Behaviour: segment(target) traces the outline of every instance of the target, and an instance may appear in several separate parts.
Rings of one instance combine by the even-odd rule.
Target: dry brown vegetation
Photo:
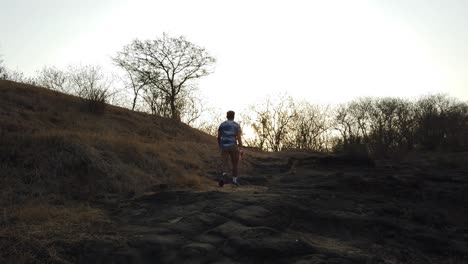
[[[39,255],[44,260],[56,262],[50,242],[59,238],[67,243],[84,239],[92,234],[102,236],[98,226],[111,224],[101,210],[82,203],[113,195],[133,195],[149,191],[159,191],[161,185],[171,189],[189,187],[197,189],[208,171],[216,170],[216,141],[213,137],[174,120],[154,116],[108,105],[102,113],[90,112],[86,102],[76,97],[38,87],[7,81],[0,81],[0,209],[1,214],[0,233],[2,251],[14,257],[15,261],[29,262]],[[71,206],[66,201],[76,200]]]
[[[49,201],[39,200],[34,201],[29,201],[19,206],[14,205],[3,208],[2,217],[0,221],[0,248],[2,260],[11,263],[70,263],[69,261],[62,258],[57,250],[57,247],[61,242],[62,246],[98,238],[103,239],[118,240],[120,236],[114,224],[103,210],[86,205],[74,203],[75,204],[53,205]]]
[[[2,187],[7,186],[15,192],[22,191],[29,194],[36,195],[56,193],[79,198],[90,198],[110,192],[140,192],[162,183],[170,183],[175,186],[192,185],[209,169],[216,153],[216,144],[214,138],[176,121],[111,106],[102,114],[97,114],[87,111],[86,104],[77,98],[48,90],[6,81],[1,81],[0,86],[2,93],[0,105],[0,135]]]

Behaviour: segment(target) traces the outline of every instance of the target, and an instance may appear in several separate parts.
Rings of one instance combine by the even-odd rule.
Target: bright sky
[[[63,68],[70,63],[99,64],[111,68],[110,57],[134,39],[154,39],[166,32],[173,36],[183,35],[195,44],[205,47],[217,60],[215,72],[199,81],[199,87],[212,106],[219,107],[223,112],[230,109],[239,111],[269,95],[287,92],[291,95],[315,103],[334,103],[347,101],[360,96],[389,96],[412,97],[434,92],[441,92],[468,101],[468,1],[464,0],[301,0],[244,0],[230,1],[208,0],[173,0],[169,1],[141,0],[18,0],[12,1],[0,0],[0,51],[7,66],[30,75],[47,64]]]

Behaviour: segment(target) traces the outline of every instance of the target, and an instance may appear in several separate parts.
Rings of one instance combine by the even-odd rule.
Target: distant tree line
[[[296,102],[290,97],[286,96],[280,97],[275,100],[268,98],[263,103],[252,106],[244,119],[245,124],[252,129],[254,136],[248,143],[252,146],[271,151],[278,151],[286,149],[303,149],[319,151],[367,152],[377,157],[388,157],[415,150],[426,150],[463,151],[468,150],[468,104],[444,95],[437,94],[422,97],[414,101],[398,98],[361,98],[338,106],[333,109],[310,104],[306,102]]]

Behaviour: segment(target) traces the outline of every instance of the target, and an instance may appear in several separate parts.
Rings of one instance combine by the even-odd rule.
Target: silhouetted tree
[[[386,156],[408,150],[412,148],[414,125],[413,105],[408,101],[397,98],[382,98],[374,100],[370,115],[370,133],[368,143],[374,155],[381,155]]]
[[[170,117],[171,115],[170,109],[168,106],[168,98],[163,92],[156,88],[154,88],[152,84],[150,84],[144,89],[143,98],[143,99],[148,106],[151,114],[152,114],[163,117]]]
[[[340,136],[332,138],[332,142],[329,143],[333,145],[333,149],[336,151],[362,155],[368,155],[368,136],[370,132],[370,109],[372,106],[372,102],[370,98],[361,98],[346,104],[340,104],[336,109],[333,124],[334,129],[338,132]]]
[[[151,106],[165,106],[168,108],[170,117],[180,120],[183,109],[187,105],[181,96],[191,94],[189,93],[183,93],[194,86],[190,85],[196,80],[211,73],[211,66],[215,63],[215,59],[209,55],[206,50],[190,42],[183,37],[176,38],[170,37],[164,33],[162,38],[158,38],[154,40],[146,40],[142,41],[137,39],[130,44],[124,47],[113,59],[117,64],[125,69],[141,84],[147,88],[148,95],[146,101],[150,98]],[[167,111],[159,109],[156,113],[167,116]]]
[[[47,65],[37,72],[36,75],[38,85],[42,86],[49,89],[65,93],[70,93],[70,86],[69,79],[66,72],[60,70],[55,67],[51,66],[47,67]]]
[[[291,131],[291,126],[296,115],[294,101],[290,96],[283,95],[274,100],[272,98],[268,98],[261,104],[254,105],[250,106],[252,116],[245,120],[253,129],[254,133],[254,137],[248,144],[262,149],[276,151],[282,150],[285,146],[287,136]]]
[[[191,126],[194,126],[196,121],[206,112],[208,108],[206,103],[204,102],[202,98],[197,95],[193,93],[193,90],[188,90],[183,92],[181,96],[181,100],[180,100],[183,105],[180,109],[181,109],[181,118],[183,122]],[[188,92],[190,94],[184,94]]]
[[[360,142],[359,129],[357,122],[349,109],[351,108],[350,104],[339,104],[335,111],[336,112],[335,117],[334,127],[340,134],[342,142],[344,146],[356,143],[356,142]]]
[[[33,77],[26,76],[23,72],[16,70],[10,70],[6,69],[6,73],[5,75],[7,80],[13,81],[15,82],[28,84],[32,85],[36,85],[37,83],[35,78]]]
[[[318,151],[327,151],[329,147],[328,141],[329,133],[327,133],[330,129],[330,124],[328,116],[328,107],[322,109],[318,105],[313,105],[305,101],[293,105],[295,106],[293,118],[291,121],[290,130],[287,134],[288,135],[284,145],[288,148],[303,149]]]
[[[74,66],[68,66],[68,75],[72,89],[76,95],[82,98],[88,102],[89,109],[94,112],[101,112],[104,108],[106,103],[109,99],[111,95],[110,87],[112,82],[103,72],[101,66],[88,65],[82,66],[84,65]]]
[[[15,70],[11,70],[6,67],[3,63],[3,60],[0,54],[0,80],[8,80],[23,83],[34,85],[36,84],[36,79],[32,77],[29,77],[25,76],[23,72]]]
[[[131,90],[133,94],[132,102],[132,106],[131,108],[133,112],[137,104],[138,97],[140,97],[142,92],[145,92],[145,87],[148,89],[149,84],[151,83],[149,79],[147,79],[145,75],[138,74],[138,72],[134,70],[134,66],[130,64],[132,62],[125,59],[121,56],[116,56],[113,60],[117,66],[123,69],[125,76],[122,80],[126,89]]]
[[[3,64],[3,60],[0,55],[0,80],[4,80],[7,79],[7,75],[5,66]]]
[[[341,146],[339,148],[343,150],[359,148],[363,151],[364,149],[368,149],[375,155],[379,155],[386,156],[390,154],[412,149],[413,144],[414,130],[415,125],[414,120],[414,110],[412,102],[397,98],[360,98],[349,103],[340,105],[336,110],[335,121],[335,129],[340,133],[341,137],[338,141]]]
[[[416,125],[417,125],[415,137],[418,144],[421,148],[426,150],[449,149],[461,149],[466,148],[466,135],[468,131],[468,105],[446,95],[440,94],[423,97],[419,99],[416,104]]]

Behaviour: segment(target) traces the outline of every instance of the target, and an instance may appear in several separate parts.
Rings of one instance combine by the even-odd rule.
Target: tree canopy
[[[194,44],[182,37],[173,38],[167,34],[163,34],[162,38],[157,38],[153,40],[140,40],[136,39],[131,43],[123,48],[113,59],[116,64],[124,69],[130,75],[133,84],[145,87],[146,95],[150,97],[144,100],[151,100],[150,105],[155,108],[154,112],[161,115],[177,119],[181,118],[181,114],[187,106],[188,100],[184,96],[190,94],[189,90],[194,88],[194,81],[211,73],[215,60],[205,49]],[[138,96],[137,92],[134,97]]]

